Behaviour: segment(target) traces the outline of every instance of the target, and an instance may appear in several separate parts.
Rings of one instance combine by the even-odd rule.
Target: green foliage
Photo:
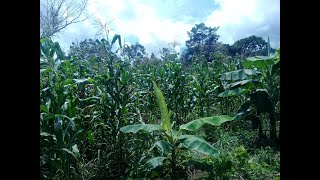
[[[258,56],[247,58],[243,63],[243,67],[252,69],[244,69],[225,73],[220,76],[221,82],[228,81],[224,86],[225,91],[219,94],[218,96],[226,98],[232,96],[239,96],[243,94],[248,93],[250,98],[238,110],[236,119],[241,119],[245,118],[250,114],[256,114],[256,116],[260,116],[261,113],[268,113],[270,118],[269,135],[270,135],[269,139],[271,144],[276,144],[277,136],[275,110],[275,106],[279,100],[279,85],[280,59],[279,54],[276,54],[270,57],[266,56]],[[259,139],[262,140],[264,135],[263,135],[261,122],[260,119],[258,123],[259,129]],[[253,105],[255,109],[249,109]],[[254,110],[257,112],[252,112]]]
[[[169,147],[171,147],[171,159],[170,157],[172,178],[177,177],[176,167],[177,159],[177,152],[183,147],[188,149],[194,151],[208,155],[216,155],[219,153],[211,144],[207,142],[202,138],[197,136],[191,135],[181,134],[186,130],[196,131],[198,129],[204,124],[209,124],[214,126],[218,126],[227,121],[233,120],[235,118],[228,116],[220,116],[208,117],[194,120],[186,124],[181,125],[178,132],[172,129],[168,110],[166,104],[165,98],[155,82],[153,81],[154,92],[156,97],[156,101],[161,112],[161,127],[162,128],[158,129],[159,126],[155,125],[151,126],[150,124],[148,127],[152,127],[151,131],[150,128],[146,128],[146,124],[131,125],[127,126],[121,128],[120,131],[127,133],[132,132],[136,133],[139,130],[146,130],[150,133],[153,130],[158,130],[162,131],[165,138],[161,141],[156,142],[154,146],[159,146],[162,154],[167,154]],[[148,168],[150,169],[155,168],[163,164],[162,162],[167,157],[154,157],[146,162]],[[158,127],[154,129],[153,127]]]
[[[40,179],[155,179],[160,178],[167,179],[206,178],[216,179],[220,178],[231,179],[262,179],[275,177],[279,171],[279,152],[267,148],[261,148],[257,142],[260,130],[265,134],[270,133],[264,127],[276,127],[276,133],[279,137],[279,126],[266,121],[271,117],[268,113],[274,114],[275,120],[279,122],[279,94],[280,50],[269,57],[253,57],[244,61],[229,56],[233,48],[217,42],[214,28],[198,27],[192,36],[197,37],[194,41],[200,43],[190,48],[201,49],[198,54],[189,52],[193,57],[192,63],[186,65],[178,53],[171,51],[160,60],[155,57],[146,58],[144,46],[137,44],[130,47],[122,44],[120,35],[115,35],[111,42],[105,39],[97,40],[88,39],[72,45],[67,57],[57,43],[49,39],[40,38]],[[205,49],[206,43],[212,43],[218,46],[214,49]],[[233,121],[236,120],[250,120],[256,124],[256,128],[251,128],[249,121]],[[120,48],[114,51],[113,47],[117,40]],[[208,63],[208,58],[215,60]],[[202,46],[199,38],[204,40]]]
[[[237,41],[232,45],[236,50],[238,54],[243,54],[244,57],[255,56],[268,56],[268,52],[270,51],[270,47],[266,41],[260,37],[253,35],[239,40]]]
[[[199,23],[201,24],[197,24],[190,30],[192,31],[188,32],[189,40],[186,41],[186,45],[188,48],[188,52],[195,55],[204,55],[207,61],[211,61],[213,60],[210,56],[210,52],[216,51],[215,50],[216,44],[218,40],[219,36],[217,33],[218,27],[210,28],[212,27],[208,27],[203,23]]]
[[[146,56],[145,47],[139,43],[138,42],[135,44],[130,46],[126,45],[124,45],[123,49],[121,51],[121,55],[125,57],[127,57],[131,60],[135,60],[137,62],[142,59],[142,58]]]

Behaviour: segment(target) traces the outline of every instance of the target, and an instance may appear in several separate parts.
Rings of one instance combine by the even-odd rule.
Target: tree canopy
[[[124,56],[128,57],[129,59],[144,58],[142,57],[146,56],[146,50],[144,46],[137,42],[135,44],[130,46],[126,45],[124,47],[122,50],[121,55]]]
[[[204,55],[204,57],[209,61],[214,60],[210,57],[210,53],[214,53],[216,51],[216,47],[219,37],[218,33],[217,35],[217,29],[218,31],[219,27],[208,27],[203,23],[199,23],[201,24],[197,24],[190,30],[192,31],[188,32],[189,40],[186,41],[186,45],[188,49],[186,53],[186,54],[199,55]]]

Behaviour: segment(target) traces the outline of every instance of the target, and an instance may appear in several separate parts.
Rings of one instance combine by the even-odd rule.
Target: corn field
[[[220,57],[209,63],[203,56],[195,56],[190,63],[183,62],[178,56],[171,56],[164,60],[155,58],[142,58],[134,61],[119,54],[123,48],[118,40],[121,48],[115,51],[112,47],[116,44],[117,38],[92,42],[99,47],[99,54],[92,54],[82,51],[74,51],[72,55],[66,55],[57,43],[48,38],[41,38],[40,43],[40,160],[41,179],[207,179],[276,179],[280,171],[280,153],[278,149],[280,141],[280,101],[280,48],[276,53],[265,56],[254,56],[243,59]]]

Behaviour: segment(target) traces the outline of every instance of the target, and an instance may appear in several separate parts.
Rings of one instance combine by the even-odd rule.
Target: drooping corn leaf
[[[75,154],[71,151],[69,149],[63,148],[61,149],[66,152],[71,155],[73,155],[71,156],[75,158],[74,159],[78,161],[79,160]]]
[[[209,124],[215,126],[219,126],[223,123],[225,122],[234,120],[234,117],[229,116],[225,115],[219,115],[217,116],[207,117],[194,120],[186,124],[181,125],[180,128],[181,129],[192,131],[196,131],[197,130],[205,124]]]
[[[274,59],[270,57],[266,56],[257,56],[253,57],[250,57],[246,59],[243,63],[243,65],[245,68],[249,68],[256,67],[260,69],[264,69],[265,67],[273,64],[274,63]]]

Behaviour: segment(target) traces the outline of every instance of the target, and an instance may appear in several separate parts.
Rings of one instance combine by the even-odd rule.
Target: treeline
[[[176,41],[168,43],[168,47],[159,48],[160,59],[163,60],[172,60],[182,62],[186,64],[190,64],[194,58],[201,56],[210,62],[221,59],[233,59],[242,60],[248,57],[255,56],[266,56],[270,53],[275,53],[275,49],[268,47],[268,42],[262,38],[254,35],[238,40],[233,45],[225,44],[219,41],[219,36],[217,33],[218,27],[211,28],[206,26],[205,23],[197,24],[188,32],[189,40],[186,41],[186,49],[182,50],[182,52],[178,52],[174,49],[182,44]],[[68,55],[69,57],[83,53],[82,57],[88,58],[99,57],[103,56],[104,47],[106,42],[106,39],[97,40],[90,39],[79,42],[78,44],[72,43]],[[159,60],[153,51],[150,56],[148,55],[144,46],[138,42],[134,44],[130,45],[124,44],[120,51],[119,55],[130,60],[130,61],[138,63],[145,61]]]

